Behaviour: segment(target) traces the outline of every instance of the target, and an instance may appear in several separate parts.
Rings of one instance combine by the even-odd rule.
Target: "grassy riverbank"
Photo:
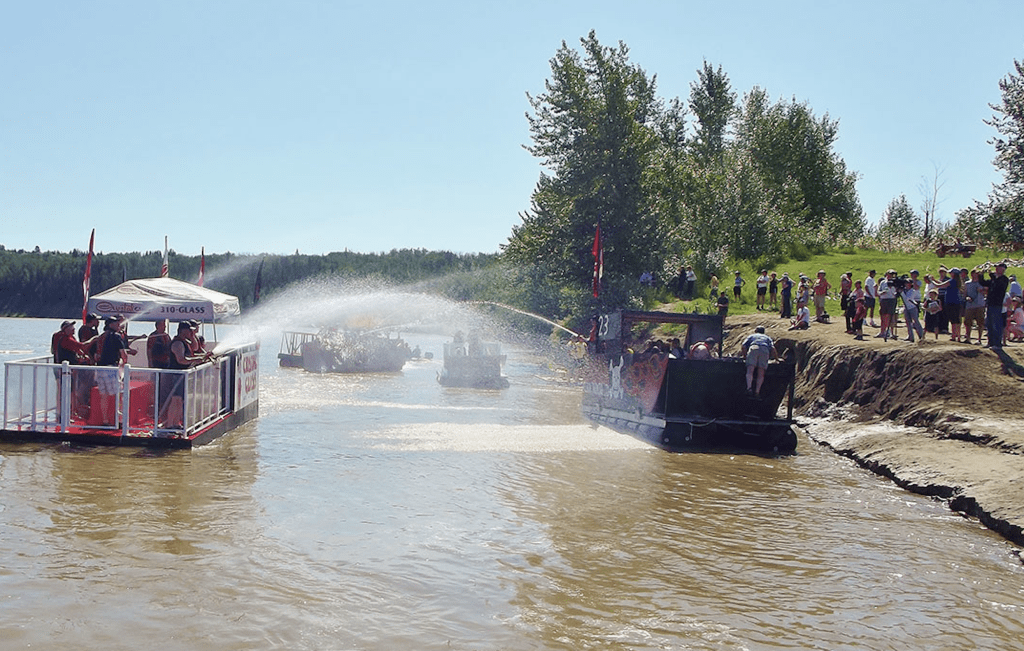
[[[871,269],[877,270],[876,279],[880,279],[889,267],[902,274],[917,268],[922,278],[926,274],[937,274],[940,266],[966,268],[970,269],[1003,260],[1011,261],[1006,273],[1024,280],[1024,252],[1009,252],[987,249],[975,251],[969,258],[949,256],[940,259],[933,251],[911,253],[856,249],[848,249],[809,257],[803,260],[791,260],[768,270],[777,272],[780,277],[787,272],[795,281],[801,272],[813,279],[819,270],[824,270],[834,293],[838,294],[840,277],[843,273],[852,272],[854,280],[863,280]],[[727,290],[731,299],[735,271],[740,271],[744,283],[740,302],[730,301],[729,315],[756,313],[756,279],[761,269],[744,262],[731,266],[720,280],[720,290]],[[697,286],[697,299],[690,301],[676,301],[657,308],[671,311],[704,313],[715,311],[709,298],[710,283],[703,279]],[[838,307],[830,312],[837,313]]]

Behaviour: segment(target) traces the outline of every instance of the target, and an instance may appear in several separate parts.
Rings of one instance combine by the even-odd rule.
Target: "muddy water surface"
[[[277,338],[264,338],[260,419],[201,449],[157,454],[133,450],[31,445],[0,448],[0,649],[673,649],[1017,649],[1024,634],[1024,571],[1012,545],[933,500],[911,495],[802,438],[797,456],[776,459],[737,455],[670,455],[579,420],[577,391],[554,380],[541,360],[521,350],[508,350],[511,387],[503,392],[444,389],[435,382],[438,361],[411,362],[401,374],[377,376],[320,376],[276,367]],[[0,354],[5,359],[45,353],[53,323],[45,321],[0,319]],[[441,338],[407,335],[409,343],[440,352]]]

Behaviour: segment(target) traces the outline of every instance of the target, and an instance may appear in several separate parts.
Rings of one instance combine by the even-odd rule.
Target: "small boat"
[[[315,339],[316,333],[296,331],[286,331],[282,333],[282,338],[280,350],[278,354],[279,366],[289,368],[303,368],[302,346]]]
[[[587,419],[669,451],[704,450],[747,450],[774,453],[791,453],[796,449],[797,439],[792,418],[792,396],[796,364],[789,361],[770,362],[759,399],[747,394],[745,359],[716,357],[704,359],[675,358],[666,353],[635,354],[625,349],[636,324],[685,324],[682,350],[688,350],[691,344],[713,338],[721,352],[724,318],[719,315],[682,314],[623,310],[600,317],[587,362],[582,409]],[[787,418],[778,418],[777,411],[787,394],[789,398]]]
[[[481,342],[475,333],[471,333],[468,341],[463,340],[461,334],[457,334],[453,342],[444,344],[443,368],[438,375],[438,382],[447,387],[455,387],[493,389],[503,389],[509,386],[508,379],[501,374],[501,368],[507,358],[501,352],[500,344]]]
[[[302,368],[309,372],[324,373],[373,373],[401,371],[405,363],[411,356],[411,351],[407,343],[401,339],[368,332],[327,328],[301,343],[299,360]]]
[[[176,448],[188,448],[209,442],[258,416],[259,364],[259,342],[244,340],[230,344],[206,340],[203,349],[214,354],[212,359],[189,369],[149,368],[146,347],[140,345],[121,368],[64,362],[56,365],[51,355],[6,362],[5,403],[0,441],[11,442],[35,441]],[[240,312],[238,298],[167,277],[128,281],[88,299],[88,311],[103,317],[125,316],[131,325],[165,320],[196,321],[215,328],[218,322],[238,319]]]

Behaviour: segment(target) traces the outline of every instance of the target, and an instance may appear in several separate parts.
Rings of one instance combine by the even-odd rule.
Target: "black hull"
[[[796,368],[792,363],[773,363],[769,365],[759,399],[746,392],[746,364],[740,359],[686,360],[630,356],[622,357],[596,356],[591,381],[586,384],[582,408],[583,414],[592,421],[637,438],[667,451],[709,451],[722,450],[785,454],[795,452],[797,440],[792,421],[778,418],[777,413],[791,386]],[[618,377],[610,377],[610,367]]]
[[[661,418],[614,410],[596,410],[584,408],[584,415],[591,421],[669,452],[755,452],[771,454],[790,454],[796,452],[797,438],[793,421],[780,419],[772,420],[753,419],[745,420],[703,418],[698,416],[667,421]]]

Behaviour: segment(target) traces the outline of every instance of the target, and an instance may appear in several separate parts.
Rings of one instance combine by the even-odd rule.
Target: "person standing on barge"
[[[97,369],[96,374],[96,380],[99,391],[101,424],[106,425],[111,425],[115,424],[112,411],[116,411],[117,395],[119,391],[123,365],[127,360],[129,354],[135,354],[135,350],[131,348],[127,337],[122,333],[126,323],[123,316],[107,317],[105,324],[105,330],[102,340],[102,347],[100,351],[97,366],[111,368]]]
[[[742,346],[743,353],[746,359],[746,383],[748,395],[753,395],[755,399],[760,399],[760,393],[764,380],[769,360],[777,358],[777,352],[771,338],[765,334],[765,326],[757,326],[754,333],[748,336]],[[756,386],[754,382],[755,368],[756,370]]]

